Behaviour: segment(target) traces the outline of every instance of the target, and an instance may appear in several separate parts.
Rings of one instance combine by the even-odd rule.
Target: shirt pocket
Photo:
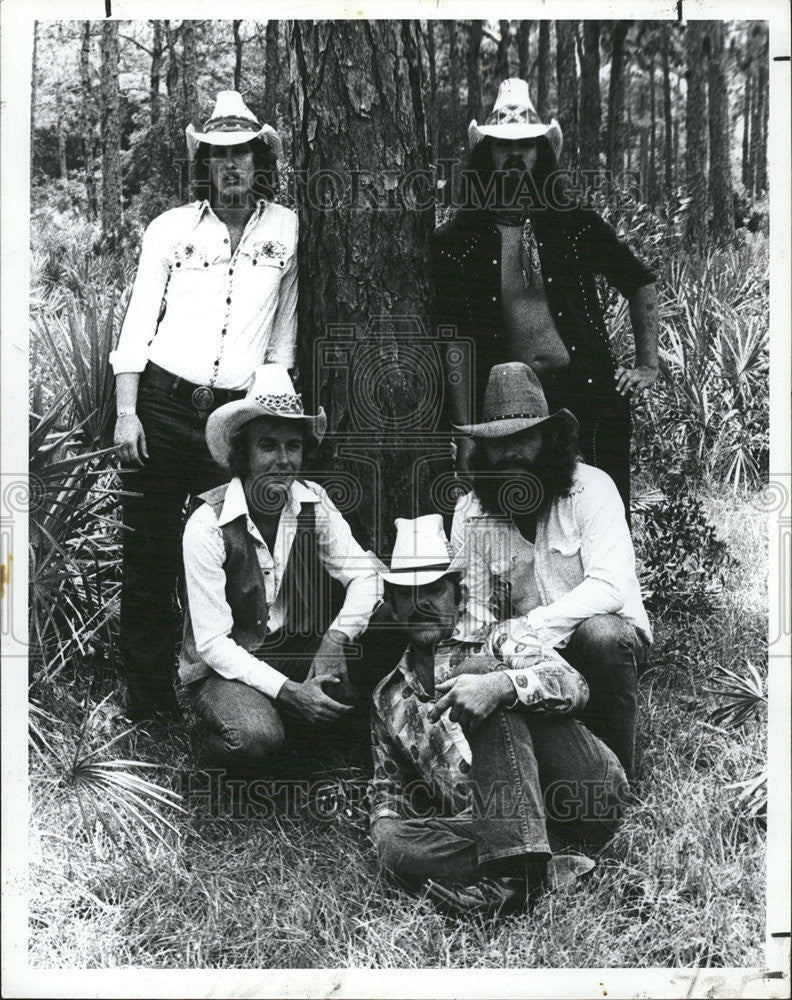
[[[252,267],[268,269],[265,273],[272,274],[284,271],[288,265],[293,255],[293,250],[280,240],[254,240],[239,248],[238,257]]]
[[[207,273],[215,259],[215,255],[210,255],[206,248],[197,243],[193,243],[189,241],[179,241],[173,245],[167,258],[170,269],[170,281],[176,283],[180,290],[191,291],[205,285]]]

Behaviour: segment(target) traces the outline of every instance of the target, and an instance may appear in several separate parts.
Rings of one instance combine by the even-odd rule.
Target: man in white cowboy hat
[[[294,363],[297,291],[297,216],[274,201],[281,141],[270,125],[260,124],[237,91],[220,91],[212,114],[201,132],[187,126],[188,151],[193,160],[196,200],[155,217],[144,234],[139,266],[118,344],[110,358],[116,375],[117,415],[115,441],[122,464],[130,470],[124,477],[124,539],[120,642],[127,683],[127,712],[134,720],[174,707],[172,675],[175,628],[172,595],[179,565],[182,509],[186,498],[222,481],[223,476],[207,450],[204,433],[207,416],[218,406],[243,396],[256,366],[269,359],[289,367]]]
[[[512,362],[493,367],[486,389],[481,422],[455,428],[475,442],[471,462],[474,489],[457,502],[451,533],[452,547],[465,551],[466,606],[461,625],[461,635],[477,635],[488,629],[493,648],[502,655],[529,649],[555,649],[583,675],[591,693],[580,720],[615,752],[630,779],[634,771],[638,671],[645,667],[652,636],[637,579],[633,546],[622,503],[612,479],[604,472],[577,459],[577,419],[567,410],[550,411],[538,377],[528,365]]]
[[[381,674],[368,673],[370,661],[365,649],[348,662],[349,646],[367,627],[382,590],[372,559],[356,542],[346,521],[321,486],[300,477],[305,451],[321,440],[326,427],[326,414],[307,415],[285,367],[269,363],[256,369],[248,395],[218,408],[207,420],[206,439],[215,462],[233,477],[230,482],[201,495],[202,503],[187,521],[183,541],[187,612],[179,672],[189,699],[205,726],[205,757],[216,764],[255,769],[282,746],[293,723],[323,728],[341,722],[351,711],[357,692],[372,688]]]
[[[461,370],[459,351],[449,353],[449,387],[453,420],[462,425],[478,418],[489,370],[495,364],[513,360],[530,364],[538,374],[553,406],[571,409],[580,421],[580,446],[586,461],[606,470],[616,483],[629,515],[630,397],[653,384],[657,373],[657,321],[655,277],[596,212],[580,205],[558,167],[563,135],[556,119],[546,125],[534,109],[525,80],[503,80],[494,106],[484,125],[469,123],[470,158],[461,178],[461,210],[433,235],[433,255],[437,323],[457,328],[459,336],[471,338],[476,346],[473,371]],[[599,275],[627,298],[635,341],[635,364],[617,365],[611,352],[597,281]],[[466,470],[471,444],[457,440],[457,467]]]
[[[383,867],[409,885],[424,886],[439,904],[457,910],[504,911],[521,907],[528,897],[562,874],[589,871],[594,864],[583,855],[569,856],[566,850],[598,849],[616,830],[626,778],[613,753],[572,716],[586,704],[587,688],[580,674],[550,648],[496,656],[492,645],[479,638],[462,642],[456,628],[464,554],[451,559],[439,513],[408,520],[399,519],[390,569],[380,566],[388,603],[408,631],[409,645],[398,666],[375,689],[372,711],[372,745],[375,770],[370,784],[371,835]]]

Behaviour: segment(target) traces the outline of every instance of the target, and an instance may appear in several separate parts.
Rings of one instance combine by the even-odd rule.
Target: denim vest
[[[285,606],[285,619],[281,632],[288,636],[320,636],[326,631],[343,601],[344,587],[330,576],[320,559],[316,542],[316,527],[315,507],[314,503],[302,503],[298,517],[296,534],[288,559],[281,585]],[[226,577],[225,596],[232,613],[233,623],[230,637],[246,650],[254,654],[265,643],[269,613],[263,577],[256,554],[256,544],[247,529],[244,516],[221,526],[226,555],[224,567]],[[185,684],[209,675],[212,669],[201,660],[197,651],[187,602],[185,609],[183,642],[179,660],[179,676]],[[197,499],[209,505],[218,519],[223,508],[227,483],[200,495]]]

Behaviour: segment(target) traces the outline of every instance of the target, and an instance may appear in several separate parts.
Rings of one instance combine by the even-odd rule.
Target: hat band
[[[257,121],[246,118],[235,116],[225,116],[208,120],[204,126],[204,132],[214,131],[225,132],[257,130],[258,131],[261,127]]]
[[[488,423],[512,419],[544,419],[550,415],[548,414],[522,413],[511,413],[487,418],[481,422]]]
[[[451,562],[443,562],[445,563],[425,564],[393,568],[389,569],[389,573],[393,574],[404,573],[412,573],[436,570],[444,570],[449,568]]]
[[[264,408],[277,413],[284,413],[301,416],[305,416],[301,397],[300,393],[286,393],[284,394],[259,394],[254,396],[254,401]]]
[[[543,124],[540,117],[536,113],[532,113],[530,108],[525,107],[523,108],[510,108],[493,110],[486,122],[486,125],[519,124]]]

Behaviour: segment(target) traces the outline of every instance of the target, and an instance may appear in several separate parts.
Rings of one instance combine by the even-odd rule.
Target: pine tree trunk
[[[38,69],[38,60],[37,56],[38,48],[38,21],[34,21],[32,61],[31,72],[31,110],[30,114],[31,124],[31,136],[34,134],[37,110],[37,91]]]
[[[182,24],[182,78],[184,113],[187,122],[198,122],[200,111],[198,99],[196,78],[195,23],[186,19]]]
[[[480,51],[483,29],[482,21],[474,20],[470,22],[466,66],[467,64],[467,83],[468,87],[467,118],[468,123],[474,119],[480,123],[482,118],[481,111]]]
[[[464,145],[467,123],[461,123],[460,88],[459,57],[457,35],[457,21],[450,20],[446,22],[449,41],[449,62],[450,106],[452,126],[453,147],[452,152],[456,153],[459,147],[460,139]]]
[[[116,248],[121,234],[122,217],[122,196],[120,158],[120,142],[119,45],[117,21],[105,20],[102,24],[101,49],[102,58],[101,75],[101,132],[102,154],[102,241],[107,248]]]
[[[550,22],[546,20],[539,20],[537,80],[537,102],[536,109],[542,120],[546,120],[548,109],[548,103],[550,72]]]
[[[572,171],[578,167],[578,83],[575,55],[575,31],[574,22],[558,20],[556,24],[556,65],[558,96],[558,117],[564,136],[562,155],[565,163]]]
[[[664,125],[664,188],[666,200],[670,198],[673,192],[673,129],[670,74],[669,53],[669,30],[668,23],[663,23],[661,31],[661,55],[663,75],[663,103]]]
[[[619,174],[624,170],[624,136],[623,131],[624,109],[624,45],[631,22],[621,20],[614,23],[611,32],[611,61],[608,102],[606,165],[609,172]]]
[[[264,100],[266,121],[277,129],[277,95],[280,73],[278,50],[279,46],[280,22],[276,20],[268,20],[266,26],[265,89]]]
[[[580,166],[583,171],[596,171],[599,166],[601,111],[601,100],[599,79],[600,65],[599,41],[600,37],[600,22],[596,20],[584,21],[582,61],[581,65],[580,106]]]
[[[498,85],[503,80],[510,77],[509,58],[510,30],[510,20],[499,20],[500,40],[498,44],[495,70]]]
[[[153,29],[152,52],[149,87],[150,117],[150,123],[153,127],[158,123],[160,115],[160,85],[163,61],[163,40],[162,23],[156,20],[151,22]]]
[[[429,132],[431,151],[431,158],[436,161],[438,154],[438,126],[437,103],[437,79],[436,56],[435,22],[427,18],[426,25],[426,42],[429,77],[429,97],[427,118],[429,123]]]
[[[755,88],[756,94],[754,118],[751,131],[751,157],[753,168],[754,182],[753,186],[754,194],[758,195],[767,190],[767,146],[768,124],[768,72],[767,55],[766,50],[759,58],[755,81]]]
[[[701,21],[691,20],[686,27],[687,95],[686,106],[686,151],[685,162],[687,195],[690,200],[687,210],[686,235],[693,244],[701,244],[706,236],[707,226],[707,123],[704,55],[704,42],[706,29]]]
[[[233,89],[237,91],[241,91],[241,76],[242,66],[243,44],[240,32],[241,20],[233,20],[232,25],[234,44],[235,59],[234,70],[234,80]]]
[[[522,20],[518,22],[517,37],[518,59],[518,77],[524,80],[528,80],[530,57],[530,34],[532,23],[530,20]]]
[[[639,136],[638,167],[643,201],[649,202],[650,198],[648,131],[646,124],[647,98],[646,84],[642,80],[640,84],[639,117]]]
[[[386,178],[402,179],[428,168],[416,21],[362,20],[290,21],[289,30],[294,162],[296,182],[308,186],[297,198],[300,215],[299,261],[301,280],[299,308],[301,382],[308,399],[314,386],[328,414],[330,431],[351,435],[343,448],[331,439],[326,448],[338,452],[332,460],[335,479],[354,476],[354,490],[363,493],[358,506],[346,513],[364,543],[382,552],[382,531],[391,534],[394,515],[412,516],[430,508],[417,506],[413,486],[427,430],[426,405],[443,383],[433,352],[416,330],[416,319],[428,325],[431,308],[428,239],[434,225],[434,201],[431,183],[415,187],[421,203],[411,205],[406,185],[392,186]]]
[[[90,59],[91,31],[91,21],[83,21],[80,61],[80,70],[82,98],[82,145],[85,170],[87,213],[90,220],[96,220],[98,213],[98,203],[94,173],[96,153],[95,134],[96,113],[92,85]]]
[[[649,91],[650,119],[649,142],[649,204],[654,207],[657,197],[656,124],[655,64],[654,53],[650,56],[649,75]]]
[[[725,29],[722,21],[711,22],[709,30],[710,45],[708,82],[709,100],[709,129],[710,151],[709,191],[711,214],[711,234],[717,241],[726,241],[734,238],[734,216],[731,177],[731,135],[725,60]]]
[[[752,188],[752,181],[750,155],[751,146],[750,137],[752,99],[752,88],[753,76],[752,71],[750,67],[746,70],[743,103],[743,130],[741,176],[743,187],[749,192]]]

